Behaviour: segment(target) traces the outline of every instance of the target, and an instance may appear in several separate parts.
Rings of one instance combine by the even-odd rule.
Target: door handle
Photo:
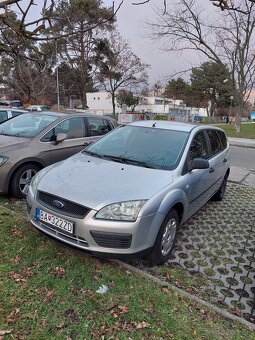
[[[215,170],[212,166],[209,170],[209,173],[213,173]]]
[[[225,159],[224,157],[223,163],[226,163],[227,161],[226,157]]]

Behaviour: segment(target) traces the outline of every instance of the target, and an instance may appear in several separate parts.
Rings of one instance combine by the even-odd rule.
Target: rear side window
[[[216,130],[207,130],[207,131],[209,138],[211,146],[213,156],[214,155],[218,153],[221,151],[221,147],[220,140],[219,138]]]
[[[220,131],[217,131],[218,134],[221,142],[222,148],[222,149],[226,149],[227,147],[227,140],[226,136],[224,132],[219,130]]]
[[[22,112],[14,111],[12,111],[12,117],[15,117],[21,114],[22,114]]]
[[[89,117],[87,118],[90,134],[90,136],[98,136],[103,135],[110,131],[112,128],[110,124],[110,123],[106,125],[105,122],[109,123],[108,122],[108,121],[99,117]]]
[[[189,152],[188,157],[190,161],[195,159],[196,158],[208,159],[209,157],[209,152],[206,138],[204,133],[201,131],[196,134],[191,144]]]
[[[0,111],[0,123],[1,123],[8,119],[7,111]]]

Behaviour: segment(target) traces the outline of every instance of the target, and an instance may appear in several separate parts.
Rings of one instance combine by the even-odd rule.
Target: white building
[[[111,96],[108,92],[104,91],[100,91],[102,92],[92,92],[86,93],[87,102],[88,110],[89,112],[100,115],[107,115],[112,114],[113,111],[112,106]],[[116,113],[121,113],[122,110],[116,105]]]
[[[171,119],[186,121],[192,118],[192,116],[207,116],[206,109],[200,108],[195,108],[187,107],[185,103],[181,100],[175,100],[170,98],[166,98],[151,96],[141,96],[139,105],[136,106],[135,109],[136,114],[142,114],[147,115],[151,118],[156,118],[157,115],[167,115]],[[95,92],[87,93],[87,104],[89,108],[88,111],[92,113],[103,115],[112,114],[112,105],[111,98],[110,94],[104,91],[99,92]],[[138,115],[134,115],[132,119],[128,117],[128,112],[125,116],[129,121],[136,120]],[[116,113],[123,113],[123,110],[116,105]],[[139,117],[141,120],[141,115]],[[129,108],[126,109],[129,111]]]

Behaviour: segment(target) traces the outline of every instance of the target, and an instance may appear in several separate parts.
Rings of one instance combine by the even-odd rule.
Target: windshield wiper
[[[97,157],[100,158],[104,158],[104,155],[97,154],[97,153],[85,150],[83,150],[82,153],[87,154],[91,156]]]
[[[127,158],[115,156],[108,155],[104,155],[104,158],[112,160],[118,162],[130,165],[135,165],[143,167],[156,169],[160,168],[161,169],[163,167],[151,164],[150,164],[144,161],[134,160]]]

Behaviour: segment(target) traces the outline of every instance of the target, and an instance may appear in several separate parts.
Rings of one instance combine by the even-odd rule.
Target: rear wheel
[[[179,226],[179,216],[176,210],[172,209],[167,215],[159,230],[154,246],[150,255],[150,259],[153,264],[158,265],[162,264],[169,259],[175,243],[178,230]]]
[[[227,185],[227,181],[228,175],[226,174],[218,191],[213,195],[212,200],[215,201],[222,201],[225,195]]]
[[[30,163],[29,163],[20,167],[14,174],[11,183],[11,194],[16,197],[19,198],[25,198],[25,189],[26,185],[31,179],[40,169],[40,167],[34,164]]]

